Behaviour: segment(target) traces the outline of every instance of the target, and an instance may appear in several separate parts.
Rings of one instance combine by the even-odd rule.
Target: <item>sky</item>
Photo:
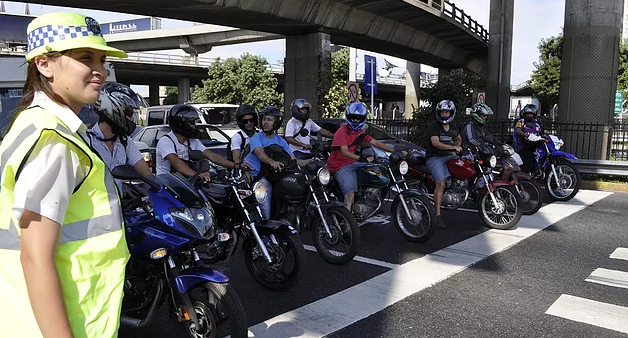
[[[533,63],[538,61],[539,54],[537,47],[541,39],[556,35],[561,32],[564,20],[564,12],[565,0],[515,0],[511,84],[518,84],[529,79],[530,73],[534,68]],[[215,47],[211,51],[201,55],[203,57],[236,57],[246,52],[263,56],[272,64],[279,63],[285,56],[285,39],[228,46]],[[70,9],[61,7],[29,4],[31,15],[37,15],[60,10],[68,10],[91,16],[101,23],[142,17],[136,15],[80,9],[74,8]],[[488,29],[490,0],[449,0],[470,15],[474,19]],[[4,1],[6,12],[24,14],[24,3]],[[194,23],[177,20],[162,19],[162,28],[170,28],[190,26]],[[432,72],[436,70],[428,66],[422,66],[423,71]],[[358,59],[364,59],[361,55],[365,53],[372,54],[366,51],[358,54]],[[185,54],[180,50],[166,52],[180,54]],[[383,64],[382,55],[378,57],[378,64]],[[400,69],[392,72],[399,73]]]

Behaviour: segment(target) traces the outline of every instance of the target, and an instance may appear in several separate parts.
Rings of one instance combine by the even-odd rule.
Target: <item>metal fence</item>
[[[561,138],[565,143],[564,150],[572,153],[581,159],[599,159],[619,161],[628,161],[628,121],[609,124],[589,123],[565,123],[548,121],[542,124],[546,134],[552,134]],[[385,129],[394,136],[411,141],[414,135],[420,134],[420,130],[426,132],[426,125],[421,125],[417,120],[409,119],[371,119],[370,122]],[[509,120],[500,121],[490,121],[487,127],[491,134],[503,141],[511,143],[515,121]]]

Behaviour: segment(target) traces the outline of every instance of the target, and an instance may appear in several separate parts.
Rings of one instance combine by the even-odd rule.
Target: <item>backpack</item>
[[[241,160],[243,161],[246,156],[250,153],[250,143],[244,146],[241,150]],[[227,158],[228,160],[233,162],[233,155],[231,145],[233,138],[233,136],[227,146]],[[235,135],[239,135],[241,141],[241,145],[245,144],[246,139],[244,135],[243,136],[242,131],[238,131]]]

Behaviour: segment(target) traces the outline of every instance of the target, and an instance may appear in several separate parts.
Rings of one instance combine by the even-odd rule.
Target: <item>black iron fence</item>
[[[563,140],[565,144],[561,149],[572,153],[581,159],[600,159],[607,160],[628,161],[628,121],[609,124],[591,123],[565,123],[548,121],[542,123],[546,134],[554,134]],[[385,129],[395,136],[424,146],[425,139],[426,125],[416,120],[410,119],[372,119],[370,122]],[[504,142],[512,143],[514,120],[502,120],[500,121],[490,121],[488,125],[489,132]]]

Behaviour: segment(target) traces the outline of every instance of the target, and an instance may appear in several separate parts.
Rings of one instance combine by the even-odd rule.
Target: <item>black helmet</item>
[[[260,111],[259,114],[259,123],[260,129],[264,130],[263,129],[263,127],[262,123],[264,116],[274,116],[275,118],[275,122],[274,122],[272,131],[276,131],[277,130],[281,127],[283,120],[283,112],[277,108],[273,106],[268,106]]]
[[[304,99],[295,99],[291,104],[291,115],[298,120],[305,121],[307,121],[310,117],[311,104],[306,100]],[[308,111],[305,113],[301,112],[300,109],[303,109],[304,108]]]
[[[537,106],[533,104],[526,104],[523,108],[520,113],[520,118],[522,118],[528,122],[532,122],[537,115],[538,111]],[[530,118],[526,118],[525,114],[527,114],[530,113],[534,114],[534,116]]]
[[[114,134],[122,135],[123,134],[130,135],[135,130],[136,126],[135,122],[126,117],[132,117],[139,113],[140,109],[148,106],[143,98],[135,92],[129,87],[125,85],[117,83],[107,83],[101,88],[99,97],[97,101],[90,105],[91,109],[96,112],[101,120],[109,124]]]
[[[173,132],[191,138],[198,138],[200,134],[200,131],[196,124],[199,120],[200,112],[197,108],[187,104],[177,104],[170,109],[169,113],[169,125]]]
[[[255,108],[251,105],[245,104],[241,104],[237,109],[235,115],[237,123],[239,128],[244,131],[250,136],[255,132],[255,127],[258,123],[258,114]],[[242,117],[248,115],[252,115],[254,120],[253,121],[252,128],[247,129],[247,125],[242,121]]]

